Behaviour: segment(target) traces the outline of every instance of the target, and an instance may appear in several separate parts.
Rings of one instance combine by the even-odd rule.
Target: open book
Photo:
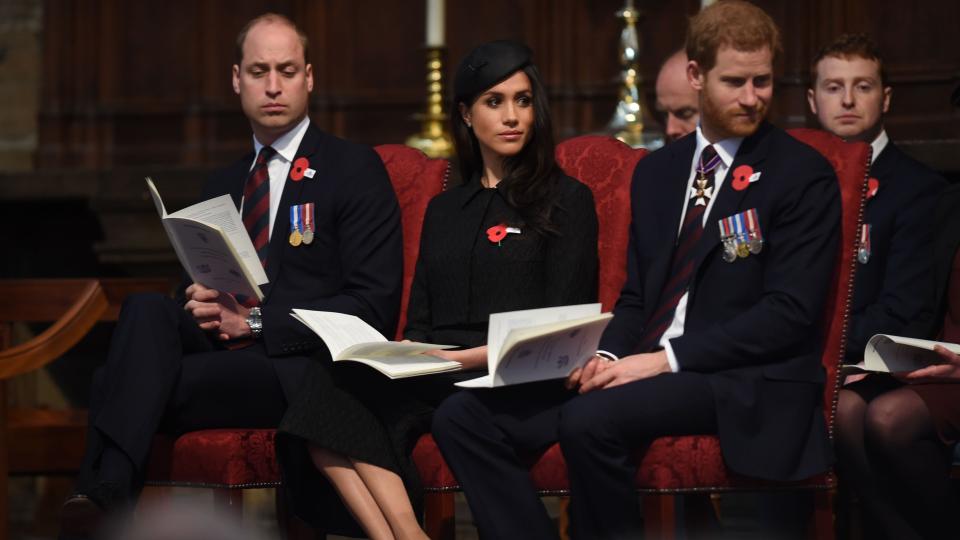
[[[454,346],[407,342],[390,342],[376,330],[358,317],[341,313],[300,309],[294,309],[291,315],[307,326],[322,339],[327,346],[334,361],[354,361],[364,364],[377,370],[392,379],[452,371],[461,370],[461,363],[421,354],[429,350],[453,348]]]
[[[573,305],[491,314],[488,329],[488,375],[455,384],[469,388],[489,388],[566,377],[575,369],[582,366],[595,354],[601,335],[612,317],[611,313],[600,314],[601,304]]]
[[[930,365],[943,363],[943,359],[933,350],[935,345],[940,345],[955,353],[960,353],[960,345],[951,343],[881,334],[877,334],[870,338],[864,351],[864,359],[861,363],[843,366],[842,370],[843,374],[859,372],[908,372],[923,368]]]
[[[249,297],[264,298],[259,285],[267,283],[268,279],[247,231],[230,196],[226,194],[197,204],[168,215],[152,179],[148,177],[146,182],[167,234],[182,265],[194,282],[216,290]]]

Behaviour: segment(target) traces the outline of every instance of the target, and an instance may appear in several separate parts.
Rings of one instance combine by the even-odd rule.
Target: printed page
[[[582,366],[594,355],[602,333],[612,318],[612,314],[606,313],[573,320],[554,322],[539,326],[514,329],[509,333],[501,351],[502,357],[489,375],[457,383],[457,386],[471,388],[496,387],[565,377],[578,367]]]
[[[394,342],[388,341],[372,327],[356,316],[332,312],[295,309],[291,315],[296,319],[306,325],[322,339],[330,351],[334,361],[356,361],[369,366],[392,378],[400,378],[439,372],[453,371],[461,369],[461,363],[421,354],[430,350],[453,348],[449,345],[407,342]]]
[[[358,317],[341,313],[300,309],[293,309],[293,317],[306,325],[324,341],[333,358],[339,358],[344,351],[354,345],[362,343],[386,343],[387,339],[375,329]]]
[[[500,350],[510,331],[516,329],[581,318],[599,314],[601,310],[601,304],[595,303],[524,310],[491,314],[488,326],[488,368],[490,373],[494,372],[500,356]]]
[[[146,182],[154,203],[162,219],[173,218],[186,218],[219,228],[232,245],[233,251],[244,266],[255,284],[262,285],[268,282],[267,276],[240,216],[230,196],[226,194],[203,202],[198,203],[168,215],[158,191],[151,177],[146,177]]]
[[[613,315],[608,313],[582,319],[562,322],[531,328],[516,329],[511,332],[503,346],[502,357],[493,373],[496,385],[507,385],[566,377],[576,368],[585,364],[596,352],[602,334]]]
[[[239,261],[229,241],[217,227],[188,219],[168,217],[163,222],[180,261],[193,281],[217,290],[262,299],[262,293]]]
[[[930,365],[943,363],[941,357],[932,349],[938,344],[953,352],[960,353],[960,345],[950,343],[889,335],[878,334],[870,338],[865,349],[863,367],[866,371],[889,372],[903,372],[916,370]]]
[[[168,217],[184,217],[219,227],[224,233],[233,245],[238,255],[257,284],[267,283],[268,279],[247,231],[230,195],[225,194],[220,196],[188,207],[172,214]]]

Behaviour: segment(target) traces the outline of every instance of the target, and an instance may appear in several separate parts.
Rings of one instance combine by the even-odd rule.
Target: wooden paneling
[[[357,2],[346,0],[224,0],[147,2],[47,0],[44,29],[44,79],[37,165],[41,169],[68,167],[103,169],[144,166],[210,166],[226,162],[250,148],[249,132],[229,83],[236,33],[246,20],[268,9],[288,14],[307,31],[317,87],[311,102],[311,117],[328,131],[369,144],[399,142],[418,128],[413,118],[424,101],[423,3],[412,0]],[[843,31],[868,31],[879,40],[896,94],[888,125],[893,137],[903,139],[958,138],[960,123],[946,99],[960,78],[960,49],[953,46],[960,5],[947,0],[911,5],[896,1],[758,0],[783,29],[785,53],[778,67],[778,89],[772,117],[786,127],[814,124],[805,102],[809,58],[822,45]],[[478,42],[499,38],[519,39],[529,43],[547,82],[560,138],[602,130],[612,113],[617,93],[619,20],[614,16],[622,0],[489,0],[482,3],[447,1],[447,89],[457,61]],[[642,39],[640,64],[648,101],[653,101],[652,82],[663,58],[682,45],[688,17],[698,10],[699,1],[636,1],[644,16],[639,27]]]
[[[308,33],[315,81],[310,118],[332,133],[369,144],[400,142],[419,128],[413,114],[420,112],[425,98],[424,1],[388,0],[361,2],[349,0],[165,0],[161,2],[45,0],[42,34],[43,57],[36,166],[41,171],[0,178],[0,197],[19,198],[21,202],[7,201],[9,223],[24,223],[14,237],[38,244],[29,217],[51,192],[74,198],[58,207],[79,209],[80,214],[60,217],[64,223],[96,221],[82,233],[72,232],[85,262],[94,254],[102,267],[93,269],[88,262],[71,269],[36,263],[46,275],[176,272],[177,266],[143,189],[142,176],[150,173],[162,183],[164,195],[176,209],[192,200],[210,169],[227,164],[251,149],[251,133],[229,82],[236,34],[247,20],[267,10],[285,13]],[[781,25],[785,51],[777,66],[777,86],[771,118],[783,127],[816,126],[805,102],[810,59],[820,47],[844,31],[868,31],[880,44],[895,97],[886,124],[892,137],[906,143],[911,152],[956,179],[960,174],[960,111],[949,107],[948,95],[960,81],[960,48],[956,47],[960,4],[950,0],[934,0],[913,4],[885,0],[811,1],[755,0]],[[601,131],[611,118],[618,90],[620,21],[614,16],[624,0],[488,0],[484,2],[447,1],[446,87],[449,92],[456,64],[475,44],[492,39],[511,38],[529,43],[546,82],[559,138]],[[642,13],[640,70],[648,103],[653,104],[653,81],[662,60],[682,45],[688,18],[699,10],[700,0],[635,0]],[[12,275],[31,275],[38,270],[8,264],[3,269]]]

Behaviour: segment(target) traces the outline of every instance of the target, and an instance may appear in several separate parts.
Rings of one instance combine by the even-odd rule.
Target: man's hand
[[[671,371],[668,362],[666,352],[662,350],[657,352],[632,355],[623,358],[588,379],[581,378],[582,384],[579,390],[581,394],[600,389],[604,389],[651,377]]]
[[[581,383],[589,380],[615,363],[607,358],[599,355],[595,355],[581,368],[574,369],[567,378],[565,382],[566,388],[570,390],[577,388]]]
[[[215,333],[220,340],[225,341],[250,336],[251,332],[246,320],[249,313],[249,309],[239,304],[232,295],[205,287],[195,282],[185,290],[187,301],[184,307],[194,318],[201,329]]]
[[[933,365],[909,372],[897,374],[897,377],[901,380],[908,383],[932,383],[939,382],[943,383],[960,382],[960,354],[955,353],[937,344],[934,349],[945,363]]]

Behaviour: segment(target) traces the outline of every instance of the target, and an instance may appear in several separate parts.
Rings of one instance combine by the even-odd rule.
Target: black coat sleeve
[[[589,188],[576,180],[566,179],[569,184],[552,216],[553,222],[558,229],[557,234],[549,236],[546,244],[544,273],[545,277],[546,306],[571,305],[596,302],[598,281],[598,253],[597,249],[598,223],[593,196]]]

